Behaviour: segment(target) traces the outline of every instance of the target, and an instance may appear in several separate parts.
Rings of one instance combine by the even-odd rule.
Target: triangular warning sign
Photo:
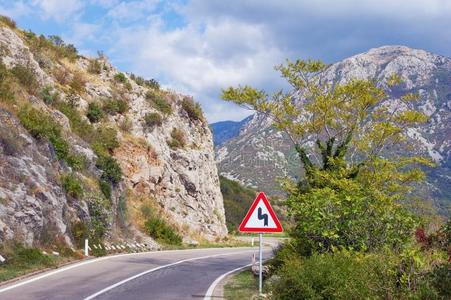
[[[264,193],[260,192],[243,220],[239,228],[239,232],[254,232],[258,233],[265,232],[281,232],[283,231],[282,227],[266,197]]]

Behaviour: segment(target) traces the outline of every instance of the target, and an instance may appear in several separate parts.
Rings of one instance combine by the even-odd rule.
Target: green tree
[[[327,66],[319,61],[300,60],[275,67],[293,88],[290,92],[279,91],[270,96],[263,91],[247,86],[231,87],[223,91],[222,98],[267,116],[273,120],[273,125],[290,139],[300,159],[304,176],[297,182],[287,179],[282,183],[288,193],[287,206],[296,223],[292,234],[298,242],[299,252],[308,255],[316,251],[329,251],[337,247],[359,250],[374,250],[386,245],[399,247],[410,237],[415,226],[415,218],[399,204],[408,198],[413,184],[425,178],[420,165],[432,165],[428,160],[399,151],[392,155],[386,155],[388,149],[411,148],[404,134],[406,129],[426,121],[426,115],[409,108],[419,98],[411,93],[401,96],[399,105],[386,105],[381,103],[388,97],[384,89],[376,85],[375,81],[353,79],[343,83],[332,83],[320,77]],[[394,88],[402,82],[398,76],[394,75],[380,85],[388,89]],[[308,147],[307,141],[313,142],[314,147]]]

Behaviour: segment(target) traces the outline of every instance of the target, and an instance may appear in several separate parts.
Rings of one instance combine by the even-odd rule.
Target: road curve
[[[0,286],[0,299],[23,300],[33,299],[42,300],[62,299],[67,300],[78,299],[168,299],[203,299],[209,287],[218,277],[232,270],[249,264],[254,253],[258,256],[258,248],[217,248],[211,249],[177,250],[120,255],[90,260],[52,271],[41,274],[4,286]],[[268,257],[271,253],[271,248],[265,248],[264,257]]]

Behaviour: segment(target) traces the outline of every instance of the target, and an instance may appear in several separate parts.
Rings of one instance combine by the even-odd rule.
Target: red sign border
[[[277,232],[283,232],[283,229],[281,224],[275,214],[269,202],[266,197],[266,195],[262,192],[260,192],[254,201],[243,220],[240,225],[239,227],[239,231],[242,232],[260,233]],[[276,223],[276,228],[266,228],[244,227],[247,223],[258,204],[260,200],[262,200],[268,210],[269,213],[274,221],[275,225]]]

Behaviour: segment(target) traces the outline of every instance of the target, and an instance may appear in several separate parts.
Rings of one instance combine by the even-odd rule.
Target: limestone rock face
[[[397,98],[408,91],[419,93],[420,100],[410,105],[429,116],[429,121],[420,127],[409,130],[405,133],[417,146],[415,150],[417,154],[428,156],[438,164],[437,168],[427,171],[427,183],[420,197],[433,201],[443,214],[449,214],[449,199],[451,199],[451,129],[449,125],[451,121],[451,62],[450,58],[403,46],[387,46],[373,49],[367,52],[353,56],[331,65],[321,74],[321,78],[331,83],[336,82],[342,83],[354,78],[363,79],[373,79],[382,84],[391,74],[398,74],[404,82],[398,90],[387,91],[390,98],[380,105],[394,106],[401,105]],[[216,149],[216,153],[219,164],[220,173],[229,178],[237,180],[249,186],[257,187],[271,194],[282,194],[275,178],[287,176],[296,177],[302,176],[299,166],[300,162],[288,138],[273,128],[270,119],[260,115],[255,115],[241,126],[239,135],[231,139]],[[306,145],[315,146],[307,137]]]
[[[29,245],[43,243],[50,238],[58,237],[70,245],[74,242],[73,225],[80,221],[90,226],[92,220],[100,215],[106,227],[105,240],[140,240],[157,247],[154,241],[145,233],[141,211],[144,203],[152,203],[154,212],[177,230],[186,241],[198,238],[214,239],[224,237],[227,232],[211,133],[206,121],[188,115],[181,103],[186,96],[142,84],[138,85],[133,76],[124,73],[124,78],[117,79],[119,72],[103,56],[96,59],[100,67],[94,72],[90,70],[93,59],[79,56],[74,60],[50,55],[51,51],[33,48],[27,34],[17,29],[12,29],[0,24],[0,61],[10,70],[18,65],[26,67],[34,76],[38,85],[37,91],[31,93],[24,88],[12,103],[0,103],[0,242],[11,240],[22,241]],[[59,103],[70,104],[81,116],[75,122],[87,124],[92,128],[106,127],[115,129],[119,145],[109,153],[122,169],[122,180],[112,185],[110,199],[103,198],[98,184],[103,172],[97,165],[98,156],[94,146],[97,137],[83,137],[84,132],[75,130],[72,119],[54,103],[44,102],[42,93],[45,87],[50,90]],[[85,165],[83,170],[72,169],[67,162],[58,159],[54,148],[47,138],[36,138],[23,127],[18,117],[18,111],[25,106],[32,107],[47,115],[59,125],[64,139],[69,145],[69,152],[84,157]],[[101,121],[92,124],[86,116],[89,104],[96,103],[100,108],[108,101],[118,99],[126,103],[128,110],[118,113],[105,113]],[[63,188],[62,177],[72,173],[83,184],[84,194],[79,200],[69,196]],[[171,112],[161,113],[145,95],[149,92],[156,92],[169,103]],[[181,148],[169,146],[175,128],[183,135],[184,144]],[[150,113],[159,113],[162,122],[156,126],[147,126],[145,116]],[[99,202],[103,207],[94,209]]]

